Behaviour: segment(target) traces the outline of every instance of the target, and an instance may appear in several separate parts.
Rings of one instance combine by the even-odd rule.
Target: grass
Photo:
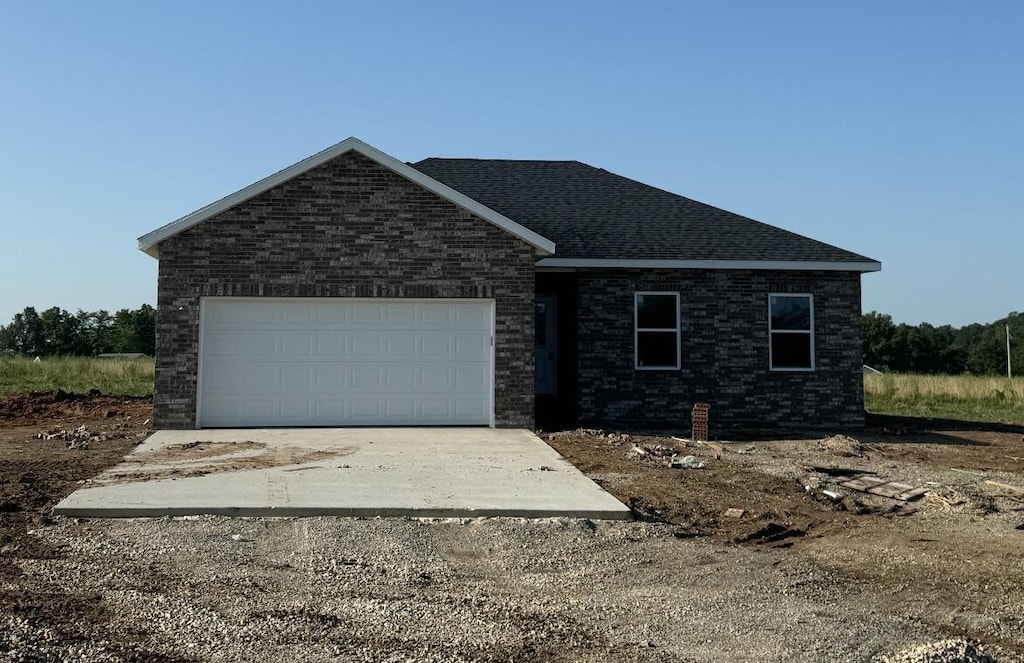
[[[1024,378],[1009,379],[1005,377],[958,375],[868,374],[864,377],[866,409],[873,413],[943,418],[970,421],[1024,424]]]
[[[68,392],[85,393],[93,389],[112,395],[152,395],[154,383],[154,363],[152,359],[131,360],[86,358],[82,357],[50,357],[37,362],[28,358],[0,358],[0,393],[43,391],[62,389]]]

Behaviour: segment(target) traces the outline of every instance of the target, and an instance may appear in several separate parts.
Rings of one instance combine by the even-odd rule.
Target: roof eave
[[[488,221],[531,245],[542,255],[554,255],[555,243],[406,164],[354,137],[350,137],[333,146],[313,155],[198,210],[138,238],[138,249],[159,260],[159,243],[310,170],[350,151],[356,151],[386,168],[440,196],[471,213]]]
[[[795,271],[848,271],[864,273],[881,271],[881,263],[869,259],[861,261],[794,261],[746,260],[692,260],[670,259],[619,259],[567,258],[547,257],[537,261],[536,268],[628,268],[651,269],[659,268],[678,269],[772,270]]]

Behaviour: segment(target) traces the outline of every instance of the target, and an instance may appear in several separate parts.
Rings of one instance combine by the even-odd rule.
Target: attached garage
[[[494,301],[487,299],[266,298],[203,297],[200,308],[200,350],[197,421],[200,427],[292,426],[493,425],[494,331]]]

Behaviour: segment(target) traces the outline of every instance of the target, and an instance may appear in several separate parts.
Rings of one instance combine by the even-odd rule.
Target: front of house
[[[576,162],[433,159],[409,165],[351,138],[141,238],[139,247],[159,260],[155,424],[161,428],[299,426],[466,425],[525,427],[586,424],[655,427],[685,427],[693,402],[709,402],[715,423],[851,427],[863,424],[860,339],[860,274],[879,269],[878,262]]]

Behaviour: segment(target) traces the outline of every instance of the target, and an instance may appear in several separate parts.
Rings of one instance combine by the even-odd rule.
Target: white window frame
[[[671,291],[634,291],[634,370],[655,371],[680,370],[681,366],[681,325],[680,302],[680,293]],[[674,331],[676,339],[676,364],[672,366],[639,366],[639,336],[641,332],[650,332],[669,333],[673,331],[666,328],[639,328],[638,323],[639,296],[673,296],[675,301],[675,324]]]
[[[768,346],[770,371],[781,372],[812,372],[816,370],[816,362],[815,317],[814,296],[810,293],[773,292],[768,294],[767,307]],[[810,307],[809,330],[772,330],[772,297],[803,297],[808,299]],[[810,336],[810,367],[775,367],[772,352],[772,339],[775,334],[798,334]]]

